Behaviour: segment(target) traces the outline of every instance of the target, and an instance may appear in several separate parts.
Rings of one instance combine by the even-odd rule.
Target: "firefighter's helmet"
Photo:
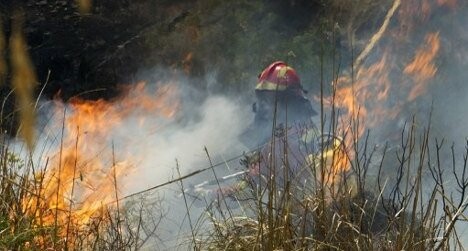
[[[259,76],[255,91],[277,91],[281,92],[286,91],[290,92],[302,97],[305,91],[302,86],[300,79],[295,70],[282,61],[276,61],[263,70]]]

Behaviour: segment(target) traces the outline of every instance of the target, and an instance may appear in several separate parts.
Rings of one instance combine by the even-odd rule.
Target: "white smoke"
[[[452,174],[452,160],[451,147],[455,148],[455,171],[461,176],[463,169],[463,156],[466,151],[468,135],[468,109],[468,87],[466,83],[468,79],[468,33],[465,28],[468,24],[468,6],[463,1],[459,1],[457,10],[440,8],[436,10],[422,22],[418,24],[417,30],[409,36],[410,41],[388,41],[384,44],[395,44],[397,58],[390,67],[398,68],[405,65],[407,61],[415,52],[415,48],[420,48],[422,39],[425,34],[436,32],[440,37],[440,49],[433,62],[437,68],[435,75],[426,85],[427,92],[413,101],[404,105],[403,108],[394,121],[386,121],[389,125],[383,125],[370,131],[377,138],[376,144],[382,144],[388,139],[384,136],[391,135],[401,136],[402,125],[407,122],[407,132],[413,116],[415,116],[415,125],[418,143],[417,148],[422,143],[420,137],[424,129],[430,128],[430,136],[429,143],[431,151],[431,165],[437,165],[435,155],[436,138],[440,144],[444,139],[443,147],[440,152],[441,167],[444,173],[444,180],[446,188],[444,196],[453,196],[457,201],[460,194],[457,190],[455,179]],[[468,246],[468,240],[465,236],[468,231],[468,224],[460,220],[457,224],[458,233],[464,246]],[[424,168],[424,189],[428,190],[424,196],[429,200],[433,184],[432,177],[428,170]],[[389,176],[395,173],[398,161],[394,157],[397,151],[389,151],[386,158],[394,162],[387,167]],[[395,74],[391,76],[393,86],[401,86],[401,74]],[[396,150],[399,148],[400,143],[397,138],[392,140]],[[397,95],[392,98],[398,103],[402,98]],[[375,50],[374,56],[379,58],[379,51]],[[393,100],[386,101],[391,105]],[[433,116],[429,123],[429,115]],[[443,208],[438,211],[443,213]]]
[[[247,150],[239,141],[239,136],[245,129],[249,122],[248,109],[243,105],[230,98],[223,96],[209,96],[201,104],[195,104],[190,101],[186,102],[190,107],[183,107],[184,113],[198,114],[198,118],[182,124],[174,123],[151,134],[139,132],[139,144],[133,144],[135,153],[139,156],[144,156],[137,165],[136,172],[128,179],[126,191],[131,192],[137,192],[152,186],[158,185],[178,177],[176,169],[176,159],[182,175],[211,166],[204,149],[206,147],[213,163],[219,163],[238,155]],[[154,248],[171,250],[185,242],[190,235],[190,225],[186,216],[190,212],[192,221],[196,221],[201,217],[204,208],[191,207],[188,211],[180,194],[181,190],[179,182],[155,190],[157,196],[149,196],[150,200],[163,200],[161,210],[167,210],[167,214],[163,218],[157,234],[162,243],[148,243],[149,250]],[[214,179],[211,170],[183,181],[186,187],[202,181]],[[220,174],[229,172],[224,164],[216,168],[216,172]]]
[[[145,156],[141,161],[134,179],[136,182],[130,184],[130,191],[135,191],[146,188],[142,184],[153,185],[167,181],[175,176],[176,159],[183,174],[201,168],[209,166],[208,158],[204,150],[204,146],[208,149],[208,153],[214,158],[213,161],[217,163],[224,158],[227,159],[240,154],[247,149],[239,142],[239,136],[246,128],[249,116],[240,104],[226,97],[218,96],[210,96],[198,107],[194,107],[184,112],[196,113],[200,115],[199,119],[183,125],[175,123],[166,128],[151,134],[141,135],[140,144],[135,144],[135,152],[138,152],[139,156]]]
[[[189,229],[186,218],[187,211],[180,193],[179,182],[156,189],[151,188],[178,178],[177,166],[182,176],[210,166],[210,160],[215,165],[237,156],[248,150],[239,140],[239,136],[244,132],[253,119],[249,104],[244,103],[243,98],[209,94],[191,87],[192,81],[182,76],[164,76],[164,70],[156,70],[151,73],[151,79],[159,79],[154,83],[147,82],[145,95],[166,84],[176,85],[179,102],[178,110],[172,118],[147,114],[137,109],[128,113],[117,123],[107,123],[105,135],[97,139],[82,128],[76,136],[65,127],[62,136],[63,122],[73,116],[75,111],[72,105],[55,101],[43,102],[40,110],[39,137],[34,156],[35,161],[44,165],[46,159],[59,158],[62,138],[70,137],[78,139],[78,144],[86,144],[88,156],[79,155],[79,162],[84,163],[96,158],[102,158],[104,172],[108,172],[114,163],[123,163],[124,172],[117,180],[120,197],[127,197],[126,201],[145,197],[150,203],[162,200],[159,210],[169,212],[163,218],[157,234],[164,241],[157,246],[171,249],[187,236]],[[210,170],[184,181],[186,186],[203,180],[215,178]],[[119,112],[122,105],[119,101],[109,103],[112,107],[101,111],[105,117],[113,118],[114,112]],[[223,174],[231,172],[226,164],[216,166],[216,172]],[[190,209],[194,219],[200,217],[202,209]],[[232,164],[234,168],[238,167],[238,161]],[[155,95],[154,102],[161,96]],[[138,101],[140,96],[131,97]],[[148,189],[152,192],[139,193]],[[84,178],[88,175],[95,175],[87,172]],[[180,231],[180,237],[174,237]],[[156,212],[154,217],[161,217]],[[206,146],[210,159],[205,151]]]
[[[101,139],[87,138],[86,130],[81,130],[77,137],[80,144],[96,144],[88,147],[95,150],[98,158],[98,152],[114,155],[114,161],[118,162],[128,160],[133,161],[133,173],[128,174],[125,191],[122,191],[123,196],[167,181],[174,178],[177,159],[182,174],[210,165],[204,149],[206,147],[214,162],[240,154],[247,149],[239,142],[239,137],[249,124],[252,119],[249,106],[244,104],[241,99],[218,95],[208,95],[204,98],[192,98],[200,95],[200,91],[190,87],[190,80],[178,77],[184,80],[174,84],[179,88],[180,107],[173,118],[165,118],[136,110],[121,118],[118,123],[108,123],[106,130],[106,135]],[[35,153],[42,158],[49,154],[56,154],[60,146],[64,107],[66,107],[66,119],[74,114],[73,107],[65,103],[58,105],[56,101],[43,104],[40,121],[44,121],[40,127],[39,143]],[[110,103],[113,108],[102,112],[106,113],[119,112],[119,101]],[[158,86],[148,82],[146,89],[158,88]],[[65,127],[64,135],[74,137],[67,132]],[[46,152],[41,150],[47,148]],[[155,101],[159,98],[155,96]],[[110,118],[113,114],[108,114]],[[139,99],[136,95],[135,100]]]
[[[251,121],[250,104],[244,104],[243,99],[205,93],[192,87],[192,81],[179,77],[179,87],[182,92],[181,109],[173,122],[143,114],[132,114],[124,119],[117,127],[110,128],[109,135],[96,149],[110,153],[113,144],[117,163],[132,157],[134,169],[121,181],[121,195],[125,196],[147,189],[177,178],[176,159],[183,175],[210,165],[204,149],[205,145],[215,163],[221,163],[225,160],[238,155],[247,150],[239,141],[239,137]],[[407,107],[405,113],[400,116],[401,121],[410,120],[414,112],[422,120],[417,124],[424,128],[431,104],[433,108],[432,129],[434,137],[445,138],[449,143],[454,142],[458,153],[462,153],[468,132],[468,87],[466,83],[468,76],[468,33],[464,28],[468,26],[468,14],[466,7],[453,16],[447,15],[439,20],[436,16],[428,20],[426,29],[432,31],[440,30],[441,50],[436,62],[438,69],[435,79],[431,81],[430,89],[424,98],[415,101],[415,105]],[[54,129],[43,130],[40,147],[34,152],[42,164],[47,156],[56,153],[60,143],[60,127],[62,120],[61,114],[56,114],[55,120],[49,121],[51,115],[45,111],[42,118],[47,121],[49,127],[52,123]],[[155,191],[163,191],[163,197],[168,202],[164,206],[170,211],[168,224],[163,225],[168,236],[173,235],[183,221],[186,227],[185,211],[182,199],[176,197],[177,192],[172,192],[165,187]],[[222,85],[209,76],[207,86]],[[158,79],[164,70],[152,72],[152,79]],[[213,179],[209,172],[201,173],[202,179]],[[227,172],[227,165],[222,165],[218,171]],[[400,133],[401,127],[392,127],[395,133]],[[171,190],[179,187],[171,185]],[[375,57],[379,59],[380,55],[370,55]],[[144,120],[143,126],[141,122],[142,116]],[[462,239],[468,245],[466,238]]]

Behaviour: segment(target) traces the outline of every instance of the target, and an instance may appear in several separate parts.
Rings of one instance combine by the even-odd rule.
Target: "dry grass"
[[[468,156],[468,141],[463,155],[455,154],[454,148],[449,149],[449,162],[444,155],[444,142],[430,139],[430,121],[425,130],[418,131],[412,121],[402,133],[400,142],[395,152],[386,147],[378,149],[369,142],[368,137],[359,138],[332,128],[332,132],[344,139],[350,139],[351,144],[342,146],[343,151],[332,151],[331,160],[346,158],[351,169],[330,185],[326,177],[335,174],[323,152],[303,152],[303,164],[310,175],[310,185],[298,186],[288,174],[280,185],[270,176],[262,184],[250,182],[250,188],[237,195],[239,209],[231,208],[224,197],[207,205],[206,212],[212,227],[198,236],[197,226],[191,224],[192,244],[195,249],[212,250],[452,250],[463,249],[456,227],[459,222],[466,219],[468,178],[466,173]],[[160,207],[156,204],[145,204],[140,200],[128,202],[139,206],[120,205],[118,208],[104,205],[87,225],[75,225],[72,221],[64,222],[58,221],[58,213],[40,202],[45,199],[43,189],[47,163],[39,169],[33,161],[31,156],[21,157],[11,150],[9,141],[4,136],[0,143],[0,248],[7,250],[88,250],[139,250],[150,238],[155,237],[161,215],[152,214]],[[20,109],[21,132],[29,147],[33,149],[34,113],[33,93],[36,82],[33,68],[28,56],[19,21],[12,30],[10,51],[12,60],[12,80]],[[278,170],[287,170],[289,161],[285,161],[284,168],[270,157],[263,156],[263,165],[274,174]],[[369,10],[352,9],[349,31],[352,37],[363,13]],[[0,82],[5,77],[7,69],[2,56],[0,62]],[[0,55],[4,52],[5,39],[0,31]],[[91,1],[78,1],[84,12],[88,9]],[[319,133],[324,133],[325,124],[322,106],[322,119]],[[44,219],[49,216],[56,217],[53,224],[45,223]],[[292,156],[283,151],[278,157],[287,160]],[[338,121],[337,115],[332,113],[330,117]],[[276,152],[273,144],[269,152]],[[72,215],[72,206],[66,213]],[[348,6],[362,6],[352,4],[348,0]]]
[[[340,192],[323,180],[322,175],[311,175],[314,185],[301,189],[297,189],[293,179],[284,182],[288,186],[281,186],[272,179],[266,179],[267,183],[260,186],[252,184],[249,191],[237,194],[238,198],[250,198],[249,200],[239,199],[242,210],[224,208],[227,198],[223,198],[208,205],[207,210],[212,226],[210,234],[203,233],[198,239],[199,248],[203,250],[456,250],[463,249],[455,226],[466,217],[468,177],[466,177],[468,149],[464,152],[459,162],[453,150],[450,157],[454,160],[448,166],[442,162],[443,149],[441,143],[437,141],[431,144],[429,129],[418,133],[413,122],[402,132],[400,144],[397,151],[373,148],[367,140],[353,143],[360,148],[347,148],[348,156],[355,156],[350,163],[352,167],[347,176],[342,178],[336,185],[344,189]],[[266,168],[275,170],[281,166],[267,163]],[[309,171],[315,174],[320,168],[315,164]],[[447,180],[452,180],[456,188],[451,185],[447,186]],[[281,157],[286,159],[290,158],[286,154]]]
[[[27,51],[27,46],[22,29],[22,14],[16,14],[14,20],[12,30],[12,34],[10,38],[10,49],[12,73],[12,83],[20,113],[20,127],[19,132],[25,140],[29,148],[32,149],[34,140],[35,122],[34,100],[33,97],[35,87],[37,83],[34,69]]]
[[[46,162],[44,167],[37,168],[30,157],[25,158],[10,149],[11,144],[4,137],[1,142],[0,169],[0,190],[1,194],[0,213],[0,249],[9,250],[125,250],[130,249],[139,250],[149,240],[157,235],[156,230],[163,215],[155,212],[161,212],[160,201],[147,202],[142,198],[134,200],[128,200],[117,209],[116,204],[102,205],[101,209],[92,215],[89,221],[84,224],[76,222],[72,217],[75,208],[70,207],[68,211],[56,210],[45,202],[51,199],[45,197],[45,176],[50,174]],[[68,220],[63,220],[63,215],[69,215]]]

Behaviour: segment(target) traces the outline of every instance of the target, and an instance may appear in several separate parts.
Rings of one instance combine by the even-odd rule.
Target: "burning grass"
[[[455,225],[466,219],[468,177],[466,175],[468,150],[459,156],[452,147],[448,159],[442,142],[430,138],[430,120],[424,131],[413,121],[404,127],[398,144],[378,147],[371,145],[370,134],[355,136],[363,130],[341,131],[335,128],[334,140],[322,147],[319,152],[303,152],[301,165],[309,172],[309,182],[306,186],[298,185],[290,175],[279,184],[273,177],[260,184],[250,183],[250,187],[236,196],[238,208],[231,207],[230,198],[222,197],[213,202],[207,201],[204,219],[193,219],[191,245],[194,249],[211,250],[274,250],[278,249],[299,250],[322,249],[353,250],[359,249],[370,250],[451,250],[463,247]],[[147,204],[144,199],[128,202],[120,201],[121,173],[129,171],[127,162],[119,162],[114,152],[104,153],[98,143],[110,143],[102,125],[111,126],[110,121],[118,122],[139,108],[146,112],[154,108],[157,116],[173,116],[174,112],[160,107],[178,107],[169,100],[168,90],[161,88],[161,98],[155,100],[169,105],[144,105],[138,102],[127,102],[142,105],[129,110],[113,107],[111,102],[99,101],[73,101],[68,117],[61,108],[62,120],[60,146],[55,154],[41,163],[35,163],[32,156],[22,158],[16,154],[7,140],[3,138],[0,165],[0,183],[2,202],[0,209],[1,246],[10,249],[92,249],[103,250],[140,249],[152,238],[157,238],[160,220],[165,217],[164,213],[153,215],[162,209],[159,203]],[[287,169],[291,153],[280,151],[276,157],[284,161],[274,161],[266,155],[262,158],[267,169],[273,171]],[[191,202],[189,198],[185,203],[189,216]],[[145,100],[142,95],[127,95]],[[449,180],[457,187],[446,186]],[[272,144],[270,151],[277,152]],[[207,150],[210,165],[214,168]],[[119,104],[128,103],[123,99]]]
[[[455,156],[453,147],[450,154],[454,161],[448,164],[442,163],[441,159],[444,152],[443,143],[436,140],[431,144],[429,129],[417,132],[414,121],[401,133],[401,142],[393,151],[386,146],[381,149],[371,147],[366,138],[364,142],[354,142],[354,145],[363,144],[362,148],[347,148],[346,156],[355,156],[349,163],[349,174],[329,183],[326,179],[331,175],[337,175],[333,170],[337,162],[326,161],[317,163],[309,171],[316,174],[321,167],[320,163],[326,163],[324,167],[326,175],[311,175],[313,186],[297,189],[294,179],[284,181],[287,185],[280,188],[274,179],[267,179],[267,183],[262,185],[252,184],[249,191],[236,195],[249,200],[239,199],[240,210],[223,206],[229,198],[222,198],[207,205],[207,220],[213,225],[210,234],[202,233],[195,241],[195,249],[206,250],[462,250],[461,237],[455,226],[466,218],[468,177],[466,176],[468,149],[460,156]],[[272,169],[287,168],[279,164],[273,165],[267,164],[266,168]],[[333,159],[343,157],[335,152],[327,157]],[[283,152],[284,163],[288,163],[288,156]],[[448,185],[447,180],[452,180],[455,187]]]
[[[250,188],[235,195],[237,208],[232,207],[228,197],[220,197],[213,201],[207,201],[204,219],[189,218],[191,230],[191,247],[198,250],[330,250],[445,250],[464,249],[456,225],[466,220],[468,178],[467,174],[468,144],[463,154],[457,154],[453,146],[447,151],[444,141],[432,140],[430,133],[430,120],[423,130],[414,120],[402,127],[400,138],[380,147],[372,145],[370,129],[379,129],[384,118],[388,122],[400,115],[407,102],[414,102],[421,95],[427,92],[427,86],[438,71],[435,61],[441,48],[440,35],[437,31],[425,34],[421,44],[399,70],[401,85],[394,85],[391,80],[397,47],[388,46],[374,65],[365,65],[363,57],[358,57],[358,67],[349,74],[334,78],[331,97],[320,96],[321,110],[331,109],[330,117],[322,111],[319,134],[330,133],[340,139],[338,143],[317,152],[303,152],[301,164],[309,173],[307,186],[300,186],[289,175],[279,184],[271,176],[262,184],[250,183]],[[165,216],[158,201],[147,204],[143,197],[129,202],[121,201],[124,173],[132,172],[131,154],[115,153],[112,135],[107,134],[112,128],[131,116],[138,125],[147,123],[148,114],[170,120],[176,115],[180,105],[174,85],[161,86],[149,96],[145,84],[141,83],[128,91],[124,98],[112,101],[87,101],[74,98],[68,104],[56,103],[59,126],[50,130],[58,133],[59,145],[51,156],[47,156],[37,163],[28,151],[25,157],[18,155],[6,138],[2,138],[0,156],[0,248],[16,250],[60,249],[83,249],[104,250],[141,249],[149,239],[157,239],[160,221]],[[284,162],[274,161],[268,156],[263,156],[264,164],[271,173],[289,168],[290,153],[282,151],[276,156]],[[410,14],[421,10],[408,8],[410,1],[404,1],[400,13],[408,27],[412,26]],[[31,108],[22,108],[24,123],[30,126]],[[191,214],[191,198],[184,196],[187,214]],[[452,7],[458,2],[437,0],[437,4]],[[396,103],[388,102],[390,93],[396,92],[399,96]],[[23,103],[31,104],[30,93],[25,92]],[[388,15],[387,24],[401,1],[394,1],[396,7]],[[422,1],[426,17],[430,9],[427,1]],[[401,30],[392,30],[392,34],[401,35]],[[184,61],[190,61],[193,55],[189,53]],[[184,179],[179,179],[184,194]],[[157,131],[160,125],[152,125],[153,131]],[[277,152],[273,145],[268,153]],[[381,34],[390,28],[384,25]],[[325,117],[332,118],[326,126]],[[209,163],[215,175],[214,167],[209,158]],[[371,49],[382,35],[378,35]]]
[[[384,147],[376,147],[369,141],[372,129],[379,131],[385,123],[396,125],[408,104],[427,92],[428,85],[438,71],[436,61],[441,46],[439,32],[428,32],[412,57],[401,62],[404,67],[395,67],[397,58],[402,56],[395,50],[403,45],[388,43],[382,48],[383,52],[375,64],[361,64],[362,56],[358,57],[357,69],[352,68],[350,74],[334,77],[331,97],[324,97],[322,84],[321,96],[315,99],[322,104],[321,111],[328,109],[331,114],[320,113],[319,134],[330,133],[343,139],[342,150],[328,154],[326,149],[318,153],[306,153],[303,159],[316,159],[313,165],[304,160],[302,165],[309,168],[312,186],[305,189],[296,189],[297,183],[292,178],[280,187],[271,176],[262,187],[255,184],[250,187],[249,201],[240,203],[241,211],[223,207],[227,198],[208,205],[207,210],[213,229],[210,235],[200,237],[196,248],[214,250],[387,250],[456,250],[463,249],[462,239],[455,226],[466,219],[468,179],[465,174],[467,169],[468,141],[463,154],[456,155],[453,146],[448,153],[441,142],[431,137],[431,120],[423,127],[414,120],[392,132],[401,131],[400,137],[391,136]],[[279,162],[264,162],[267,170],[290,170],[291,153],[285,151],[275,156],[274,148],[266,153],[265,160],[271,155],[283,160]],[[395,39],[397,43],[406,37],[403,25],[389,32],[400,37]],[[409,0],[403,4],[400,14],[418,10],[407,9],[411,4]],[[421,17],[417,14],[400,22],[415,24],[414,19]],[[425,8],[425,16],[431,9]],[[392,102],[390,93],[396,96]],[[448,179],[457,187],[449,185]],[[428,8],[429,1],[423,1]]]
[[[144,211],[119,201],[125,178],[133,172],[133,164],[139,160],[132,158],[130,152],[125,153],[125,146],[120,153],[114,151],[113,135],[109,132],[116,130],[122,121],[131,117],[140,126],[146,123],[145,119],[152,115],[153,123],[157,120],[162,123],[171,120],[178,110],[179,102],[175,85],[161,86],[151,93],[143,82],[130,89],[121,98],[111,101],[87,101],[74,99],[67,105],[55,100],[53,107],[56,118],[51,119],[44,130],[57,139],[59,143],[38,141],[35,145],[36,149],[23,157],[16,144],[12,144],[4,137],[2,144],[1,155],[2,213],[2,233],[3,247],[18,249],[79,249],[120,250],[130,246],[139,248],[147,237],[141,231],[144,224],[146,232],[153,228],[141,222]],[[43,154],[36,161],[36,152]],[[159,125],[153,124],[152,128]]]

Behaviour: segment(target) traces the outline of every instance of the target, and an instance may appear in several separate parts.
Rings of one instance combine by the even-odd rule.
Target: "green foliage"
[[[322,42],[322,34],[331,27],[316,25],[318,18],[308,20],[301,27],[294,23],[298,18],[294,16],[286,16],[283,9],[293,8],[289,4],[283,5],[269,3],[262,1],[216,1],[202,0],[189,10],[187,15],[176,24],[173,32],[158,28],[153,29],[145,34],[145,41],[155,54],[154,61],[161,60],[167,60],[168,65],[173,65],[179,68],[185,68],[184,59],[188,53],[193,53],[188,73],[193,76],[203,76],[208,73],[215,72],[220,85],[210,86],[211,91],[218,92],[248,93],[252,91],[257,75],[267,65],[273,61],[280,60],[286,61],[299,70],[300,75],[304,76],[306,87],[314,89],[319,89],[316,79],[319,71],[319,56],[323,48],[330,50],[334,44]],[[314,12],[318,13],[321,9],[310,9],[310,16],[315,17]]]
[[[8,148],[3,148],[3,153],[1,157],[2,161],[0,163],[1,174],[0,178],[1,196],[2,202],[0,208],[0,247],[6,249],[30,249],[31,247],[27,248],[27,246],[33,243],[35,237],[44,234],[44,231],[37,229],[32,226],[32,219],[26,215],[23,215],[21,203],[24,196],[30,196],[24,193],[24,189],[27,184],[24,178],[28,175],[23,175],[24,171],[24,160],[18,155],[8,150]]]

